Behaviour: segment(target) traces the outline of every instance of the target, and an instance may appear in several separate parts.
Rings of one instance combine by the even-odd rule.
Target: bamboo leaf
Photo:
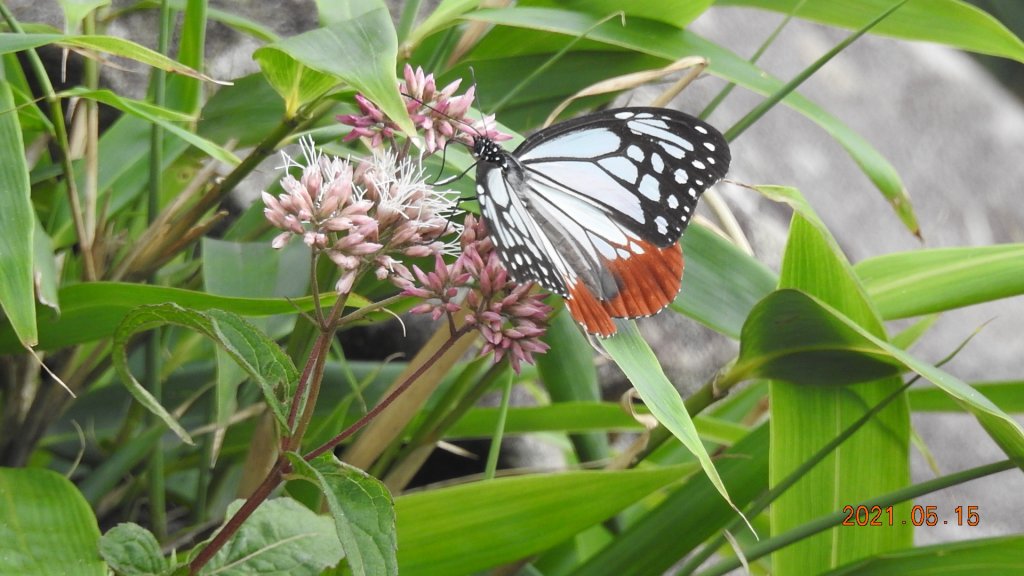
[[[96,518],[87,502],[68,479],[52,471],[35,468],[0,468],[0,546],[3,572],[10,574],[30,574],[40,576],[59,576],[71,572],[85,576],[101,576],[107,573],[106,565],[97,557],[97,547],[100,536]]]
[[[1007,244],[990,246],[945,248],[895,253],[869,259],[857,264],[855,269],[882,315],[887,319],[904,318],[945,311],[970,305],[1024,294],[1024,276],[1020,272],[1024,267],[1024,244]]]
[[[691,418],[678,392],[663,372],[657,358],[640,335],[634,322],[618,321],[618,334],[602,341],[602,345],[633,385],[648,408],[658,421],[676,437],[699,461],[704,471],[723,499],[736,509],[705,447],[701,441]]]
[[[32,207],[28,169],[23,148],[22,134],[17,115],[8,112],[14,108],[13,96],[8,82],[0,80],[0,116],[0,158],[4,159],[0,164],[0,303],[6,320],[0,327],[7,328],[8,322],[21,346],[32,347],[38,343],[38,329],[34,312],[35,306],[33,274],[34,258],[34,230],[36,218]]]
[[[909,3],[875,29],[873,33],[911,40],[920,40],[945,44],[970,51],[1009,58],[1024,62],[1024,43],[996,19],[979,8],[959,0],[919,0]],[[893,4],[893,0],[845,0],[841,3],[830,0],[720,0],[717,5],[754,7],[788,14],[792,13],[801,18],[852,29],[858,29]]]
[[[813,319],[782,306],[770,296],[756,306],[744,328],[737,368],[752,356],[766,357],[750,347],[803,340],[804,346],[829,348],[832,342],[854,338],[864,340],[856,344],[858,358],[843,355],[831,359],[813,351],[805,368],[815,372],[806,380],[789,379],[794,373],[769,375],[788,379],[771,381],[769,397],[772,425],[770,480],[773,487],[817,453],[824,443],[854,423],[902,384],[893,361],[871,352],[864,342],[885,342],[884,328],[864,290],[831,234],[796,189],[777,187],[759,187],[762,192],[791,206],[795,209],[780,276],[780,287],[801,289],[831,306],[830,312],[843,315],[845,321]],[[905,401],[897,401],[876,415],[870,424],[842,444],[827,458],[777,499],[770,508],[772,534],[780,534],[819,515],[839,509],[844,505],[903,487],[909,482],[909,412]],[[912,544],[912,527],[897,525],[874,531],[828,530],[773,553],[773,567],[781,573],[818,573],[842,563],[907,546]],[[884,471],[865,467],[863,463],[872,459],[888,463]],[[810,296],[782,289],[778,294]],[[835,386],[855,379],[861,382],[851,386]],[[904,513],[908,505],[900,504],[897,512]],[[760,315],[765,310],[773,320]]]
[[[452,576],[470,574],[540,552],[599,522],[693,470],[686,466],[627,471],[575,472],[503,478],[413,493],[398,497],[395,502],[398,526],[398,555],[401,574]]]

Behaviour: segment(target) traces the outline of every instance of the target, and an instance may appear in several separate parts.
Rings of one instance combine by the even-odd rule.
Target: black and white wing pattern
[[[616,331],[612,318],[630,318],[654,314],[673,300],[679,291],[684,264],[678,241],[694,213],[699,196],[726,174],[731,159],[728,145],[717,129],[687,114],[667,109],[638,107],[608,110],[564,122],[535,133],[510,154],[488,138],[477,137],[473,152],[478,161],[476,183],[482,213],[503,263],[516,282],[536,281],[547,289],[564,297],[571,314],[588,332],[608,337]]]

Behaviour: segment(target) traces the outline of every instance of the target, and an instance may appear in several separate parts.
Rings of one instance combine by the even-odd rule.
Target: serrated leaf
[[[336,530],[349,567],[354,576],[398,575],[394,504],[390,493],[383,483],[359,469],[345,464],[329,453],[308,463],[298,454],[287,454],[296,474],[304,479],[318,485],[325,498],[334,520]]]
[[[120,575],[129,576],[147,576],[160,574],[169,567],[162,553],[159,543],[150,531],[134,523],[122,523],[109,530],[99,540],[99,551],[104,560]]]
[[[227,351],[236,362],[260,385],[265,400],[282,426],[288,424],[284,407],[277,394],[287,397],[297,384],[299,374],[287,355],[269,338],[250,324],[234,314],[218,310],[211,310],[205,313],[183,308],[175,304],[140,306],[127,314],[114,333],[113,346],[113,362],[123,382],[136,400],[166,423],[183,441],[192,444],[190,436],[144,387],[132,375],[127,362],[127,343],[136,333],[167,325],[182,326],[208,337]]]
[[[78,491],[68,479],[52,471],[34,468],[0,468],[0,571],[7,575],[42,576],[62,576],[70,573],[83,576],[104,576],[107,569],[96,553],[100,535],[96,519],[91,509]]]
[[[218,551],[200,574],[264,574],[268,575],[287,574],[291,576],[318,576],[326,569],[336,566],[344,556],[331,519],[317,514],[290,498],[277,498],[263,502],[233,536],[225,547]],[[241,501],[235,501],[228,509],[228,517],[232,516],[241,505]]]

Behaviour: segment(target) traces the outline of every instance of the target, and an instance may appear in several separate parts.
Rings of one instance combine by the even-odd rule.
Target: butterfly
[[[487,137],[474,137],[473,155],[477,161],[476,186],[481,212],[502,262],[512,279],[521,283],[532,281],[563,297],[572,316],[588,333],[606,337],[617,332],[613,318],[632,318],[651,315],[666,307],[680,291],[684,262],[678,242],[694,212],[700,195],[726,175],[732,155],[722,134],[705,122],[681,112],[663,108],[633,107],[606,110],[563,122],[534,133],[510,153]]]

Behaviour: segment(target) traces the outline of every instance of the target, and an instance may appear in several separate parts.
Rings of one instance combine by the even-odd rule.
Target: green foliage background
[[[272,251],[260,204],[224,221],[217,207],[264,160],[305,133],[340,155],[366,151],[340,145],[335,115],[352,111],[357,90],[376,102],[409,133],[413,130],[395,82],[403,64],[420,65],[444,82],[472,73],[482,88],[477,106],[520,134],[537,127],[563,100],[600,81],[698,56],[708,59],[707,73],[765,99],[724,134],[735,139],[777,104],[792,108],[833,136],[865,174],[880,193],[910,233],[918,232],[916,214],[898,172],[880,152],[821,105],[800,96],[798,85],[863,33],[929,41],[1018,63],[1024,62],[1024,43],[989,13],[957,0],[691,0],[615,2],[527,0],[495,9],[470,0],[444,0],[430,14],[415,0],[405,3],[397,25],[379,1],[322,2],[319,28],[283,39],[258,23],[192,0],[131,8],[157,12],[161,27],[180,17],[177,47],[154,51],[102,32],[124,15],[104,2],[61,4],[70,26],[64,32],[16,20],[4,6],[0,45],[0,335],[0,572],[8,574],[178,573],[271,466],[299,372],[315,334],[294,312],[310,310],[309,276],[331,286],[331,269],[312,270],[302,250]],[[616,406],[601,401],[590,348],[565,313],[553,319],[548,356],[515,378],[540,402],[536,407],[477,408],[474,401],[511,378],[505,366],[461,359],[469,340],[439,356],[446,326],[408,363],[349,362],[339,347],[328,362],[325,387],[302,449],[312,449],[365,414],[390,387],[436,356],[398,405],[382,414],[335,459],[287,455],[295,469],[280,496],[264,503],[202,573],[472,574],[511,564],[524,574],[724,573],[746,563],[753,574],[882,574],[1024,572],[1024,534],[914,548],[915,498],[1024,463],[1024,429],[1007,413],[1020,412],[1024,380],[970,384],[906,351],[943,312],[1024,293],[1024,245],[1014,244],[898,252],[852,264],[800,191],[788,186],[757,186],[754,191],[793,210],[779,275],[704,225],[691,226],[682,242],[687,258],[685,288],[671,308],[740,343],[738,355],[697,393],[681,399],[632,325],[601,345],[628,376],[660,425],[648,431]],[[773,12],[847,29],[851,36],[793,79],[773,78],[754,63],[686,29],[690,22],[719,5]],[[580,470],[478,479],[406,493],[404,489],[437,441],[493,437],[537,433],[553,441]],[[911,409],[960,411],[975,417],[1006,458],[915,485],[908,476],[911,445]],[[219,22],[263,43],[252,55],[262,72],[220,84],[202,73],[208,22]],[[152,71],[144,101],[99,88],[98,69],[110,55],[142,62]],[[80,86],[54,90],[34,49],[72,49],[89,55]],[[892,527],[843,526],[845,504],[892,511]],[[348,304],[359,310],[392,295],[388,285],[366,281]],[[649,443],[625,457],[609,447],[608,434],[642,432]],[[609,103],[618,90],[576,100],[562,117]],[[105,131],[89,120],[101,102],[122,114]],[[62,106],[80,101],[79,123],[66,123]],[[36,357],[61,377],[68,392],[40,371]],[[887,322],[909,317],[916,322],[896,335]],[[453,149],[450,163],[468,167],[469,155]],[[204,168],[214,160],[227,168],[220,178]],[[381,323],[391,317],[377,310],[361,322]],[[401,312],[412,303],[398,298],[390,309]]]

